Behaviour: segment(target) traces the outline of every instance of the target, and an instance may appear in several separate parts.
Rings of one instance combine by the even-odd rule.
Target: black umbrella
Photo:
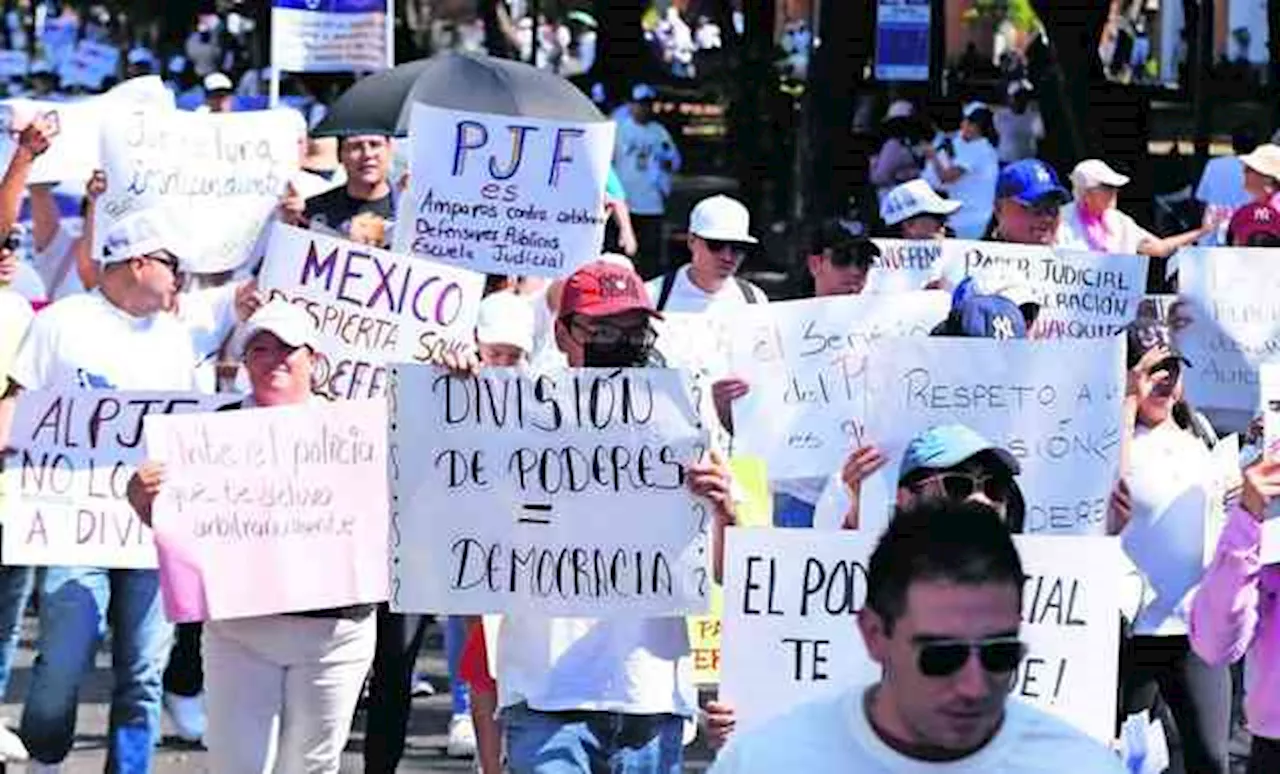
[[[444,53],[428,59],[411,62],[363,79],[343,93],[313,132],[315,136],[349,136],[362,134],[407,135],[413,103],[421,103],[454,110],[580,122],[603,121],[604,117],[586,95],[560,76],[520,62],[480,55]]]

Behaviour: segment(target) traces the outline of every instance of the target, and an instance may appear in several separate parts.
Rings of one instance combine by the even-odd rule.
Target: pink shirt
[[[1191,642],[1196,653],[1211,665],[1233,662],[1247,655],[1245,710],[1249,728],[1253,734],[1270,739],[1280,739],[1280,565],[1262,565],[1260,560],[1261,524],[1238,504],[1231,509],[1213,561],[1204,575],[1193,604],[1191,619]]]

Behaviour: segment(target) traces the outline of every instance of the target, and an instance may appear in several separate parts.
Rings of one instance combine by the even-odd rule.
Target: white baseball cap
[[[1130,178],[1116,171],[1103,161],[1099,159],[1087,159],[1076,165],[1071,174],[1071,180],[1078,189],[1088,190],[1104,186],[1115,188],[1123,187],[1130,182]]]
[[[935,192],[928,182],[921,177],[898,185],[889,191],[881,205],[881,216],[886,225],[895,225],[914,217],[926,214],[945,218],[960,209],[962,202],[954,200],[945,199]]]
[[[1268,143],[1260,145],[1252,152],[1240,157],[1241,163],[1258,174],[1275,179],[1280,179],[1280,146]]]
[[[183,251],[181,241],[162,212],[154,207],[127,214],[108,228],[103,241],[103,248],[96,258],[104,266],[155,253],[163,250],[175,256],[181,262]]]
[[[910,101],[904,100],[896,100],[890,104],[885,116],[886,121],[896,118],[904,118],[911,117],[914,113],[914,106]]]
[[[703,239],[746,244],[757,244],[758,240],[750,234],[750,214],[743,204],[725,195],[714,195],[699,202],[693,209],[690,216],[689,227],[690,233]]]
[[[962,113],[962,117],[965,119],[970,119],[976,113],[980,111],[985,111],[990,112],[990,108],[986,103],[978,101],[973,101],[963,106]]]
[[[531,353],[533,344],[533,334],[535,323],[532,303],[510,291],[500,291],[486,297],[480,302],[476,328],[476,339],[481,344],[504,344],[516,346],[526,353]]]
[[[302,307],[276,298],[262,306],[244,323],[238,328],[231,342],[230,351],[234,358],[243,359],[249,342],[260,332],[270,332],[286,344],[295,348],[305,346],[315,350],[317,346],[317,339],[314,320]]]
[[[220,72],[213,72],[204,77],[203,84],[203,88],[206,94],[217,92],[225,92],[234,90],[232,82],[228,76]]]

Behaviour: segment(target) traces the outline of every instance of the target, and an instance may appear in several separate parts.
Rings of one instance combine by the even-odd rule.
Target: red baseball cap
[[[636,310],[644,310],[651,316],[661,319],[661,315],[655,311],[640,276],[633,270],[608,261],[598,260],[583,265],[569,277],[564,286],[559,313],[561,317],[573,314],[600,317],[615,315]]]
[[[1280,243],[1280,212],[1268,204],[1250,203],[1237,209],[1230,220],[1228,231],[1231,246],[1274,246]]]

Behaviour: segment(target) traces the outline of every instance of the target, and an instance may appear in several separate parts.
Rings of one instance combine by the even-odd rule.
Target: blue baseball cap
[[[1062,185],[1056,172],[1051,166],[1037,159],[1025,159],[1006,166],[999,174],[996,192],[997,199],[1012,198],[1021,204],[1031,206],[1051,197],[1060,205],[1071,201],[1071,196]]]
[[[979,293],[975,278],[968,277],[958,285],[952,295],[952,307],[947,319],[937,326],[930,334],[937,336],[951,336],[999,339],[1025,339],[1027,335],[1026,315],[1016,302],[1003,295],[984,295]]]
[[[631,97],[632,101],[639,102],[656,99],[658,94],[655,88],[650,85],[641,83],[634,86],[632,90]]]
[[[909,444],[903,455],[898,481],[904,480],[913,473],[922,470],[942,470],[954,467],[982,452],[990,452],[994,458],[1005,467],[1010,476],[1020,475],[1020,465],[1008,451],[996,445],[967,426],[958,424],[936,426],[915,437]]]

